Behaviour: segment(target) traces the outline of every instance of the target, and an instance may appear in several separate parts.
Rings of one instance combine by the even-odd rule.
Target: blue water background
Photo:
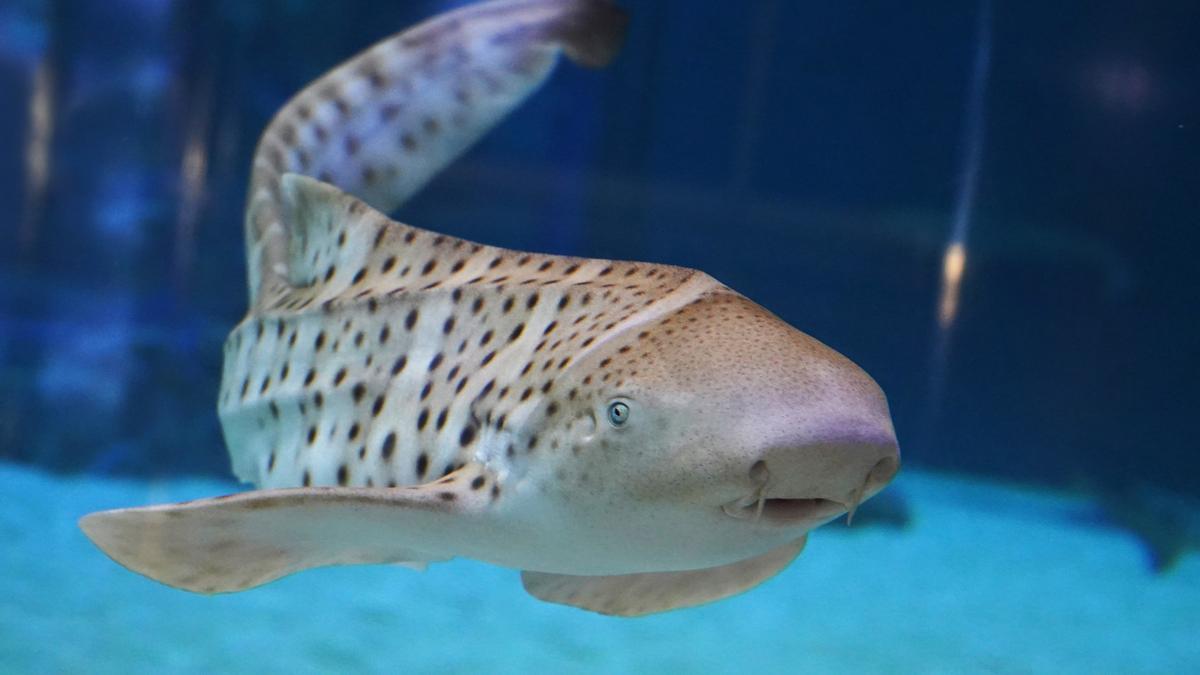
[[[968,87],[977,40],[975,3],[926,3],[915,7],[852,3],[702,2],[626,2],[634,17],[627,45],[614,66],[598,73],[563,67],[543,91],[397,215],[406,222],[516,248],[672,263],[701,268],[859,362],[888,392],[907,462],[1048,483],[1145,480],[1200,494],[1193,426],[1200,361],[1199,284],[1193,265],[1198,217],[1200,10],[1194,3],[1005,3],[993,9],[993,56],[984,105],[983,144],[958,316],[946,350],[944,377],[936,372],[938,283],[963,163]],[[65,470],[150,474],[227,472],[214,407],[221,339],[245,310],[241,212],[252,145],[271,114],[302,85],[366,45],[454,2],[49,2],[5,0],[0,9],[0,281],[0,457]],[[51,104],[47,178],[42,190],[29,189],[30,109],[38,69],[47,76]],[[204,158],[198,181],[187,179],[187,149]]]

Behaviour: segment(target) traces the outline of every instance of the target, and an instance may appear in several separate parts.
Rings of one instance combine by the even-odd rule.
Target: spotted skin
[[[583,66],[603,66],[617,51],[625,18],[607,0],[502,0],[463,7],[384,41],[321,78],[290,101],[267,127],[255,156],[246,216],[251,311],[227,339],[218,410],[235,475],[259,489],[225,497],[89,514],[79,524],[119,564],[170,585],[202,593],[237,591],[315,566],[387,562],[418,566],[462,555],[522,570],[525,589],[540,599],[630,617],[699,604],[742,592],[769,579],[799,554],[810,531],[880,491],[897,471],[899,455],[885,397],[874,380],[848,360],[702,272],[674,266],[545,255],[488,246],[397,223],[385,216],[543,82],[562,53]]]
[[[288,210],[313,251],[297,251],[322,281],[284,295],[279,309],[251,314],[227,340],[219,410],[237,477],[262,487],[323,485],[386,486],[418,484],[461,468],[480,453],[501,454],[495,462],[509,462],[508,445],[524,454],[538,446],[531,426],[520,424],[539,410],[551,417],[575,401],[584,401],[625,372],[614,366],[583,384],[570,365],[618,336],[707,294],[730,292],[705,274],[678,267],[532,254],[485,246],[395,223],[332,186],[292,174],[283,181]]]

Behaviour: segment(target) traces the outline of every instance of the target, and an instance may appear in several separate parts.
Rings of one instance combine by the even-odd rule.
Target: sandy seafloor
[[[205,597],[167,588],[124,570],[91,546],[74,523],[80,515],[96,509],[207,496],[236,490],[233,484],[198,480],[151,483],[83,477],[64,478],[0,463],[0,671],[16,673],[478,673],[515,672],[567,673],[1177,673],[1200,672],[1200,555],[1190,554],[1170,574],[1153,576],[1135,539],[1080,518],[1089,508],[1080,498],[905,469],[895,485],[908,498],[915,520],[904,531],[885,527],[823,528],[812,535],[806,552],[781,575],[747,594],[707,606],[638,619],[616,619],[536,601],[523,593],[517,572],[465,560],[431,566],[426,573],[388,566],[314,570],[241,594]]]

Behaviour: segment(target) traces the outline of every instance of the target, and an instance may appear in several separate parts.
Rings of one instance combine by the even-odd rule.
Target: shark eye
[[[627,403],[617,401],[610,404],[608,408],[608,418],[611,424],[616,427],[620,427],[627,423],[630,415],[630,409]]]

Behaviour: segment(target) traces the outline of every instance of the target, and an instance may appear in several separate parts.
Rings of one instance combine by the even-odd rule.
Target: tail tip
[[[607,65],[615,58],[623,43],[628,21],[628,14],[609,0],[577,0],[574,9],[553,25],[554,37],[561,42],[564,53],[574,62],[584,67],[599,68]]]

